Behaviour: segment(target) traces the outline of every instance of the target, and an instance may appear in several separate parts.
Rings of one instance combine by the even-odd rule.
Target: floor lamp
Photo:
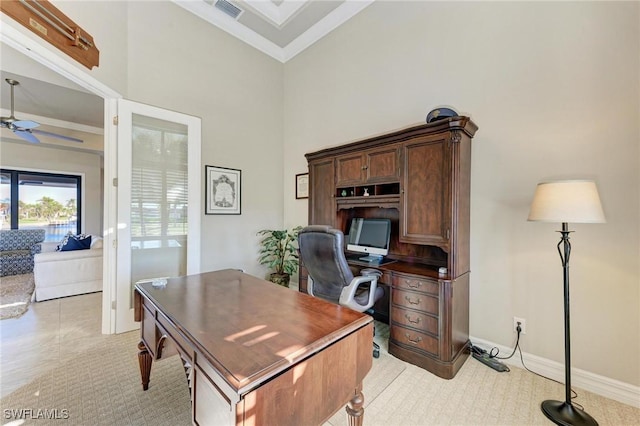
[[[564,325],[565,347],[565,401],[546,400],[542,402],[541,407],[542,411],[550,420],[559,425],[597,425],[596,420],[584,411],[574,406],[571,400],[571,369],[570,336],[569,261],[571,249],[569,238],[568,222],[577,223],[603,223],[605,219],[596,186],[593,181],[558,181],[541,183],[537,186],[528,217],[528,221],[558,222],[562,223],[561,239],[557,246],[563,266],[564,290]]]

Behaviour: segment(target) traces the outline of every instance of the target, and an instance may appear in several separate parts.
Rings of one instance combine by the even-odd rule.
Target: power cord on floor
[[[517,323],[516,331],[517,333],[516,341],[512,352],[509,356],[503,357],[498,356],[500,350],[496,347],[493,347],[489,352],[489,358],[493,358],[501,360],[511,359],[517,350],[519,351],[521,363],[526,370],[542,378],[552,381],[561,385],[565,385],[562,382],[543,375],[532,370],[527,367],[524,361],[520,344],[519,345],[520,336],[522,331],[520,323]],[[484,349],[478,347],[470,344],[470,349],[472,353],[487,353]],[[571,400],[577,398],[578,394],[571,387]],[[571,402],[577,408],[584,411],[584,407],[575,402]]]

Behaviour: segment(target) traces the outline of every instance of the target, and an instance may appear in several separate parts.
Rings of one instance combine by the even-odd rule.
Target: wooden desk
[[[439,275],[436,267],[399,261],[376,266],[365,266],[360,262],[348,261],[355,275],[359,275],[362,268],[371,267],[383,272],[379,282],[385,291],[385,296],[374,305],[376,319],[388,322],[390,326],[389,353],[400,359],[425,369],[440,377],[447,379],[453,378],[469,356],[469,272],[454,278],[448,275]],[[307,293],[308,273],[303,263],[300,263],[299,284],[299,292]]]
[[[188,377],[191,394],[193,423],[199,425],[303,425],[322,424],[346,404],[350,425],[362,425],[363,411],[362,381],[372,366],[372,346],[373,324],[370,316],[293,291],[235,270],[223,270],[177,278],[169,279],[165,288],[155,288],[149,283],[137,284],[135,288],[135,319],[142,322],[139,358],[143,388],[148,389],[152,360],[167,356],[173,349],[180,354]]]

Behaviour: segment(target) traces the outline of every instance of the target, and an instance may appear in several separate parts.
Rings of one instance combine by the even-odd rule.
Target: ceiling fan
[[[40,143],[39,139],[33,133],[65,140],[76,142],[83,143],[83,140],[76,138],[36,129],[40,124],[34,121],[28,120],[19,120],[14,117],[14,86],[21,84],[16,80],[8,78],[4,80],[11,86],[11,113],[9,117],[0,117],[0,126],[3,128],[7,128],[12,131],[18,136],[27,141],[33,143]]]

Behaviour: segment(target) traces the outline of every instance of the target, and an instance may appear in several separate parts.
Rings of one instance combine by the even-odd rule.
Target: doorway
[[[103,201],[101,211],[101,223],[97,226],[100,230],[104,237],[103,281],[101,327],[103,334],[110,334],[115,332],[115,314],[112,308],[112,301],[115,296],[115,252],[113,230],[117,228],[115,209],[115,190],[112,186],[107,184],[115,175],[115,154],[116,137],[115,132],[106,125],[106,117],[115,115],[115,101],[122,96],[60,57],[56,52],[40,44],[31,35],[23,33],[9,25],[0,25],[0,40],[3,44],[15,50],[29,60],[37,62],[52,75],[57,76],[57,83],[63,85],[62,80],[66,80],[84,89],[94,95],[102,99],[103,113],[101,124],[104,128],[103,134],[100,138],[104,149],[104,154],[101,158],[102,180],[104,184],[99,186],[99,196]],[[72,148],[66,147],[65,149],[72,151]]]
[[[152,245],[147,238],[165,245],[171,251],[176,251],[175,243],[184,246],[182,252],[185,259],[173,272],[180,275],[200,272],[200,199],[201,195],[200,152],[201,126],[199,118],[151,106],[124,100],[122,96],[88,74],[70,64],[26,35],[5,24],[0,29],[1,41],[96,95],[104,100],[104,122],[103,235],[104,239],[103,264],[102,331],[107,334],[126,331],[139,327],[133,322],[132,285],[139,277],[140,269],[132,252],[136,244]],[[166,225],[159,235],[139,235],[137,241],[132,238],[133,225],[140,224],[139,218],[132,218],[132,175],[135,171],[131,159],[141,141],[137,140],[133,129],[137,128],[138,134],[148,132],[152,126],[157,133],[159,123],[164,138],[173,139],[173,147],[183,144],[183,151],[188,167],[180,172],[186,185],[179,190],[188,195],[176,197],[172,192],[175,188],[166,187],[160,198],[165,199],[159,204],[167,207],[167,215],[160,221]],[[148,269],[141,275],[143,279],[158,277],[166,265],[155,262],[155,266]],[[139,211],[150,211],[150,206],[142,205]],[[170,166],[167,170],[175,172]]]

